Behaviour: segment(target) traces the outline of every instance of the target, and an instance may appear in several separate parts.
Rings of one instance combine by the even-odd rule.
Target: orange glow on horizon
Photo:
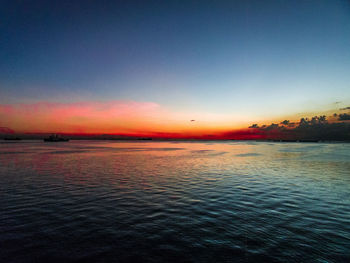
[[[267,135],[256,129],[247,129],[252,123],[265,124],[269,125],[271,122],[264,120],[256,121],[249,117],[241,115],[230,116],[217,114],[177,112],[172,111],[152,102],[118,101],[111,101],[107,102],[86,102],[64,103],[41,102],[29,104],[0,104],[0,131],[13,130],[17,133],[58,133],[84,136],[105,134],[126,136],[143,137],[168,138],[225,139],[264,139]],[[297,121],[298,115],[293,118],[286,118],[292,121]],[[280,123],[281,120],[274,123]]]
[[[232,122],[227,116],[208,114],[173,112],[155,103],[149,102],[119,101],[111,101],[109,102],[94,102],[60,103],[41,102],[30,104],[14,104],[0,105],[0,117],[1,121],[0,126],[8,127],[14,130],[18,133],[59,133],[82,134],[114,134],[134,136],[148,136],[171,137],[206,136],[213,134],[223,133],[225,131],[240,128],[237,124],[241,124],[242,118]]]

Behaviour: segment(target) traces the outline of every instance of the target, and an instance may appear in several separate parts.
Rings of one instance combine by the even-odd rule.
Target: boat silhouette
[[[17,137],[5,137],[4,140],[23,140],[21,138]]]
[[[57,134],[53,134],[51,135],[47,138],[44,138],[44,141],[47,142],[66,142],[70,140],[66,138],[63,138],[57,135]]]

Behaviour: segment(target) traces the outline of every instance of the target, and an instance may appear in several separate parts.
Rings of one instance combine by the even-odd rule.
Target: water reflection
[[[29,143],[4,143],[0,145],[0,172],[1,176],[0,193],[2,197],[0,219],[0,246],[4,248],[0,261],[26,261],[29,257],[42,261],[84,260],[103,261],[118,258],[121,262],[134,260],[155,262],[166,261],[210,262],[215,261],[323,261],[346,262],[350,254],[350,157],[350,146],[346,144],[313,144],[249,142],[129,142],[74,141],[67,143],[48,144],[33,141]]]

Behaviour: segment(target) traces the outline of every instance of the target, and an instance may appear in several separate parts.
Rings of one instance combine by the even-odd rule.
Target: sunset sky
[[[2,1],[0,12],[0,127],[7,127],[18,132],[46,132],[136,134],[169,133],[204,134],[240,129],[251,124],[298,118],[303,115],[336,111],[350,105],[350,1],[169,1]]]

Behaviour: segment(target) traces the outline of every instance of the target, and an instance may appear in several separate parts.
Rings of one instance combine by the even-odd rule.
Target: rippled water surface
[[[350,144],[241,142],[138,142],[76,141],[56,143],[47,143],[36,141],[0,142],[0,262],[107,262],[265,262],[350,262]]]

